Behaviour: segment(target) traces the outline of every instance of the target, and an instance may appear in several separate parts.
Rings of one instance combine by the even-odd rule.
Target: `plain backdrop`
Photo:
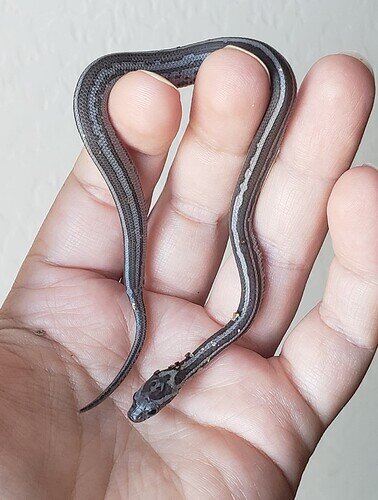
[[[299,83],[312,64],[323,55],[356,50],[371,62],[372,67],[378,68],[378,2],[374,0],[169,0],[59,0],[0,0],[0,290],[0,304],[4,298],[33,239],[81,147],[72,112],[72,96],[77,79],[86,65],[99,56],[109,52],[147,50],[171,47],[218,36],[244,36],[264,40],[282,52],[292,64]],[[368,500],[378,497],[378,438],[377,434],[378,408],[378,366],[375,360],[357,393],[326,433],[310,461],[298,492],[297,499]],[[330,242],[326,241],[310,279],[294,324],[321,298],[332,251]],[[374,110],[354,164],[366,162],[378,165],[378,113]],[[190,93],[184,90],[183,103],[188,109]]]

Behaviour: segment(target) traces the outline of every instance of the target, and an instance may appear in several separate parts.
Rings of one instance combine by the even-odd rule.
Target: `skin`
[[[169,406],[143,424],[131,425],[126,416],[135,390],[156,370],[179,360],[228,319],[237,307],[240,289],[232,256],[217,274],[227,239],[227,212],[231,194],[248,145],[264,111],[270,91],[266,73],[254,58],[229,47],[211,55],[201,67],[194,92],[190,121],[176,155],[167,183],[150,217],[145,295],[149,322],[148,340],[132,372],[110,399],[82,416],[77,411],[114,377],[127,353],[133,333],[132,313],[119,280],[122,273],[122,242],[117,212],[102,179],[85,152],[81,153],[35,240],[0,314],[0,481],[3,498],[91,498],[232,498],[287,499],[293,497],[307,462],[326,428],[354,393],[369,366],[377,346],[377,315],[378,231],[376,220],[378,173],[368,165],[349,170],[373,103],[374,85],[370,71],[357,59],[342,55],[325,57],[316,63],[305,78],[280,153],[258,201],[255,224],[264,254],[267,282],[265,300],[251,331],[191,380]],[[132,150],[148,201],[182,117],[177,89],[141,71],[122,77],[110,95],[109,112],[119,135]],[[293,318],[309,274],[326,233],[328,224],[335,253],[322,300],[307,314],[288,337],[279,356],[271,358]]]

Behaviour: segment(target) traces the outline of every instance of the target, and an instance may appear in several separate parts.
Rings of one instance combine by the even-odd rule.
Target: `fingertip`
[[[199,107],[211,108],[214,113],[223,118],[246,113],[246,105],[252,108],[258,107],[257,111],[265,109],[269,96],[269,77],[264,67],[257,58],[235,47],[226,47],[209,55],[201,66],[197,76],[195,90],[201,88],[196,96]]]
[[[355,113],[355,106],[362,106],[371,108],[374,98],[375,90],[374,75],[367,65],[357,58],[349,54],[333,54],[322,57],[312,67],[309,74],[318,87],[319,92],[318,95],[320,99],[336,109],[348,99],[351,107]]]
[[[127,146],[147,155],[156,156],[166,154],[169,147],[179,128],[181,117],[181,105],[179,92],[172,84],[158,75],[141,70],[128,73],[117,81],[112,90],[109,97],[109,113],[112,123],[122,140]]]
[[[261,66],[263,67],[267,74],[269,80],[270,82],[270,74],[268,69],[264,62],[257,57],[256,55],[251,52],[247,51],[247,50],[235,45],[230,44],[223,48],[228,49],[233,49],[241,52],[253,58],[258,61]]]
[[[258,124],[261,120],[269,100],[270,92],[269,78],[264,68],[257,59],[242,51],[232,47],[227,47],[214,52],[207,57],[199,69],[195,84],[190,120],[194,128],[213,145],[215,149],[226,151],[232,154],[240,154],[245,151]]]
[[[339,259],[354,271],[365,273],[369,275],[376,273],[378,264],[378,228],[376,215],[378,208],[378,172],[372,166],[364,165],[352,169],[343,174],[335,185],[328,202],[328,219],[334,250]]]
[[[369,165],[362,165],[353,168],[344,173],[337,181],[330,196],[328,208],[331,225],[336,217],[342,217],[345,222],[353,224],[356,215],[360,216],[363,215],[367,218],[371,212],[370,208],[377,201],[378,185],[378,171],[373,167]]]
[[[375,75],[374,74],[374,70],[372,66],[368,60],[361,54],[355,51],[346,51],[338,54],[346,56],[351,57],[358,60],[360,62],[369,70],[374,80]]]

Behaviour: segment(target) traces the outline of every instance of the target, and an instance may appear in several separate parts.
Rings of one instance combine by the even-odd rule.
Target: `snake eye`
[[[150,409],[149,415],[152,416],[156,414],[157,413],[157,409],[156,408],[151,410]]]

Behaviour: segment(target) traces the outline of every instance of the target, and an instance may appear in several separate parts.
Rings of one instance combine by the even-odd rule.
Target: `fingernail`
[[[373,76],[374,78],[374,71],[371,65],[367,59],[359,53],[356,51],[344,51],[346,52],[341,52],[340,55],[345,55],[353,57],[363,63],[369,70]]]
[[[265,70],[270,80],[270,74],[268,69],[266,66],[257,56],[250,52],[240,47],[233,45],[230,44],[230,45],[225,46],[225,48],[235,49],[240,51],[252,57],[258,61]]]
[[[371,163],[367,162],[365,162],[360,166],[365,167],[370,167],[376,169],[376,166]]]
[[[156,73],[147,70],[143,70],[143,69],[139,71],[141,71],[164,83],[172,87],[177,90],[178,90],[176,86],[168,80],[162,76]]]

